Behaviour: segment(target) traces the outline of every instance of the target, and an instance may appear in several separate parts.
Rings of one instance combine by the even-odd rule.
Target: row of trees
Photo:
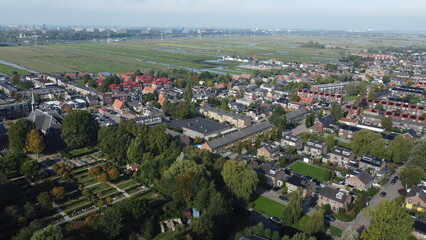
[[[378,133],[367,130],[364,129],[355,133],[352,139],[351,143],[352,149],[357,156],[361,156],[367,154],[384,159],[388,161],[397,162],[406,162],[410,155],[410,151],[413,145],[412,141],[403,137],[402,135],[399,135],[387,144],[387,141]]]

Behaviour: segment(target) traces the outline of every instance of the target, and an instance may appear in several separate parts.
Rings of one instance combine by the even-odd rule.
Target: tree
[[[61,240],[63,239],[63,235],[61,229],[56,225],[53,224],[46,227],[41,230],[37,231],[32,235],[31,240]]]
[[[184,99],[187,104],[191,103],[192,101],[192,88],[190,82],[187,82],[184,92]]]
[[[415,146],[411,149],[410,153],[409,162],[414,165],[424,167],[422,168],[426,168],[426,140],[422,140],[418,142],[417,142]]]
[[[238,154],[241,154],[242,152],[243,146],[242,148],[242,143],[240,140],[237,144],[236,150]]]
[[[343,231],[340,237],[336,237],[335,240],[358,240],[359,238],[359,233],[350,226],[345,230]]]
[[[27,134],[26,141],[26,143],[25,150],[38,154],[42,152],[45,148],[43,137],[39,130],[33,129]]]
[[[384,200],[382,200],[375,209],[368,209],[367,214],[371,219],[371,222],[368,228],[364,230],[361,234],[361,238],[367,240],[385,240],[404,239],[408,239],[412,232],[414,220],[404,209],[400,207],[400,204],[396,201],[391,202]]]
[[[64,199],[64,198],[66,194],[64,187],[54,187],[51,191],[52,196],[56,198],[54,199],[60,200]]]
[[[76,110],[66,115],[62,122],[61,132],[61,136],[67,146],[72,148],[76,148],[89,145],[94,145],[97,140],[98,131],[99,127],[98,123],[92,116],[89,112],[80,110]]]
[[[98,181],[101,182],[107,182],[108,180],[108,174],[106,173],[101,173],[97,178]]]
[[[413,146],[413,142],[410,140],[406,138],[401,135],[399,135],[393,139],[389,144],[389,147],[392,153],[391,160],[395,162],[404,162],[408,161],[409,155],[411,150]]]
[[[21,165],[20,170],[21,174],[22,174],[28,177],[32,177],[31,178],[38,174],[39,168],[39,164],[37,160],[28,160],[30,161],[26,161]]]
[[[300,98],[297,93],[297,91],[296,91],[292,93],[290,97],[290,101],[297,102],[301,99]]]
[[[112,202],[113,202],[111,197],[107,197],[105,200],[107,204],[112,204]]]
[[[373,108],[381,111],[384,111],[384,108],[382,104],[378,104]]]
[[[382,137],[379,133],[373,132],[369,130],[363,129],[364,130],[357,131],[354,135],[352,139],[351,144],[352,149],[356,155],[360,156],[366,154],[370,154],[371,151],[373,146],[374,145],[371,144],[380,139],[382,139]]]
[[[369,90],[367,98],[370,100],[376,100],[377,97],[373,89],[371,87],[370,90]]]
[[[41,220],[37,219],[36,219],[29,224],[29,226],[22,228],[17,235],[12,238],[14,240],[26,240],[30,239],[33,234],[37,231],[42,229],[44,226]]]
[[[24,216],[27,218],[29,218],[33,217],[36,211],[35,207],[33,203],[27,201],[23,206]]]
[[[100,208],[102,208],[104,205],[105,204],[103,200],[101,198],[99,201],[98,199],[97,206]]]
[[[131,163],[137,163],[141,162],[143,155],[145,152],[145,148],[144,146],[142,137],[139,136],[131,140],[130,144],[127,150],[127,157]]]
[[[327,147],[327,150],[330,151],[334,148],[335,144],[335,139],[333,134],[328,134],[325,139],[325,143]]]
[[[36,198],[39,203],[44,206],[47,206],[51,204],[52,200],[51,194],[48,192],[42,192],[36,197],[38,198]]]
[[[401,172],[400,175],[400,179],[403,186],[403,187],[407,188],[411,188],[414,185],[418,185],[416,184],[420,183],[421,179],[426,176],[424,169],[421,167],[408,164],[404,168]]]
[[[322,119],[324,116],[324,112],[322,108],[318,111],[317,117],[319,118],[317,119]]]
[[[256,173],[247,165],[243,162],[237,162],[233,160],[228,160],[224,165],[221,174],[227,188],[234,196],[238,201],[247,202],[255,189],[259,180]],[[242,178],[245,181],[241,181]]]
[[[19,119],[10,127],[8,131],[9,139],[9,145],[12,150],[16,152],[17,151],[23,151],[25,148],[26,138],[28,134],[31,130],[35,129],[35,125],[30,120],[26,119]]]
[[[313,112],[311,114],[307,115],[306,119],[305,120],[305,126],[308,128],[313,125],[315,120],[315,116]]]
[[[104,233],[105,233],[107,237],[111,239],[115,239],[119,235],[121,230],[123,226],[122,222],[123,220],[122,214],[120,212],[117,208],[108,208],[103,215],[99,217],[98,221],[97,221],[99,229]]]
[[[308,232],[310,235],[321,232],[323,231],[325,226],[324,221],[324,215],[323,217],[324,211],[320,208],[315,211],[309,219],[308,224]]]
[[[113,180],[111,181],[117,180],[117,179],[120,174],[119,170],[116,168],[115,167],[111,168],[108,172],[107,171],[109,179]]]
[[[393,122],[392,123],[392,118],[390,117],[384,117],[382,118],[381,119],[381,126],[387,131],[391,130]]]
[[[343,118],[343,111],[340,105],[335,102],[335,103],[332,104],[332,107],[330,111],[331,115],[333,115],[337,120],[341,118],[342,116]]]
[[[283,224],[289,226],[290,226],[295,223],[300,219],[302,212],[302,205],[303,199],[302,194],[300,190],[292,192],[289,196],[289,202],[288,206],[284,209],[283,216]]]

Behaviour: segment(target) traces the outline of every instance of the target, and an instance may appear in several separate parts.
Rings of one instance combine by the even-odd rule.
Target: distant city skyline
[[[426,32],[426,13],[426,1],[422,0],[308,0],[301,1],[293,0],[266,0],[262,1],[248,0],[89,0],[28,0],[10,1],[0,0],[2,6],[0,10],[0,24],[39,24],[70,26],[106,26],[139,27],[145,26],[158,27],[197,27],[220,28],[274,28],[287,29],[324,30],[374,29],[380,31],[389,31]]]

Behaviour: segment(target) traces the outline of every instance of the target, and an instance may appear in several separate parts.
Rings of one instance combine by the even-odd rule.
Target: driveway
[[[255,191],[256,193],[261,195],[276,202],[286,206],[288,205],[288,202],[286,202],[280,199],[279,198],[280,195],[282,190],[275,191],[263,188],[262,187],[258,187]]]

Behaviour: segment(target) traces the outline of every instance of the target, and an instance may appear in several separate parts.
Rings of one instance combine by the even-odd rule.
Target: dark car
[[[398,179],[399,181],[399,177],[397,176],[396,175],[393,179],[397,181]]]
[[[286,202],[290,201],[289,200],[286,196],[280,195],[279,198],[280,199]]]
[[[415,213],[413,212],[409,212],[409,214],[412,218],[416,219],[420,217]]]
[[[397,180],[396,179],[392,179],[391,182],[391,184],[395,184]]]
[[[385,192],[381,192],[380,195],[382,197],[384,197],[388,194]]]
[[[281,219],[280,219],[276,217],[270,217],[270,220],[276,223],[281,224],[282,224],[282,223]]]
[[[324,213],[324,215],[323,215],[325,219],[326,219],[330,221],[335,221],[336,219],[334,216],[328,213]]]

